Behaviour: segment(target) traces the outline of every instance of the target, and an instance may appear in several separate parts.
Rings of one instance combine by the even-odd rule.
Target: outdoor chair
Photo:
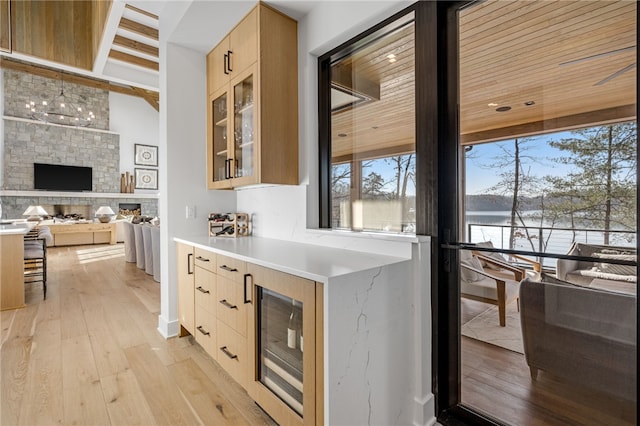
[[[504,327],[506,324],[506,305],[518,297],[519,287],[519,282],[525,278],[525,271],[503,263],[493,258],[479,254],[474,254],[468,250],[461,250],[460,273],[460,282],[461,296],[470,299],[499,306],[498,307],[499,319],[499,324]],[[489,271],[483,267],[482,262],[496,267],[500,267],[500,270],[510,273],[513,277],[498,276],[493,270]]]

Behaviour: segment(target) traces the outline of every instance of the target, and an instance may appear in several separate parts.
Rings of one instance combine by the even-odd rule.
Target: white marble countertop
[[[195,246],[216,253],[228,256],[259,265],[326,284],[331,278],[411,260],[406,258],[369,253],[302,243],[257,237],[225,238],[201,236],[190,237],[174,237],[175,241]]]
[[[0,235],[24,234],[26,234],[30,229],[29,227],[13,225],[11,224],[1,224],[0,227]]]

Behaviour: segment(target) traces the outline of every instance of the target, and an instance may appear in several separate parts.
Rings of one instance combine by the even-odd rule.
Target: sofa
[[[592,257],[603,260],[599,261],[591,261],[559,259],[556,266],[556,275],[558,279],[581,285],[590,285],[594,279],[633,283],[637,283],[637,271],[636,266],[608,263],[608,261],[613,261],[620,260],[637,262],[637,254],[635,248],[631,247],[623,247],[591,244],[574,242],[567,254],[573,256],[579,256]]]
[[[522,333],[525,357],[533,380],[537,379],[539,369],[583,386],[596,389],[618,398],[635,401],[637,393],[637,338],[636,307],[637,297],[633,295],[592,288],[565,282],[543,274],[542,281],[537,281],[527,278],[521,282],[519,296]]]

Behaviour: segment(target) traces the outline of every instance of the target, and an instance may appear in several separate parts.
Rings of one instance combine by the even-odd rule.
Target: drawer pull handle
[[[194,273],[192,269],[191,268],[191,261],[193,257],[193,255],[192,253],[188,253],[187,256],[187,271],[188,275],[190,275]]]
[[[220,303],[224,305],[226,307],[230,309],[238,309],[237,305],[232,305],[225,299],[221,300],[220,299]]]
[[[208,290],[203,289],[203,287],[202,286],[198,286],[197,288],[196,286],[196,290],[197,290],[205,294],[210,294],[210,291]]]
[[[201,326],[197,326],[197,330],[201,332],[204,335],[209,336],[210,334],[210,332],[208,332]]]
[[[227,265],[223,265],[219,267],[222,269],[231,272],[236,272],[239,271],[235,268],[228,267]]]
[[[248,298],[248,295],[247,286],[248,280],[247,279],[253,275],[249,274],[244,274],[243,289],[244,296],[244,300],[243,300],[245,304],[253,302]]]
[[[224,346],[219,349],[225,354],[225,355],[231,359],[237,359],[238,357],[230,352],[229,351],[226,346]]]
[[[196,259],[200,261],[207,262],[211,261],[207,258],[204,258],[201,256],[197,256]]]

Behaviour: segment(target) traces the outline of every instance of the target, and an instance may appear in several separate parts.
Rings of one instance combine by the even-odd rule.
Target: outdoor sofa
[[[597,389],[618,398],[635,401],[637,394],[637,376],[636,295],[602,290],[564,282],[543,274],[541,282],[526,278],[521,282],[519,296],[522,333],[525,357],[533,380],[537,379],[539,369],[590,388]]]

